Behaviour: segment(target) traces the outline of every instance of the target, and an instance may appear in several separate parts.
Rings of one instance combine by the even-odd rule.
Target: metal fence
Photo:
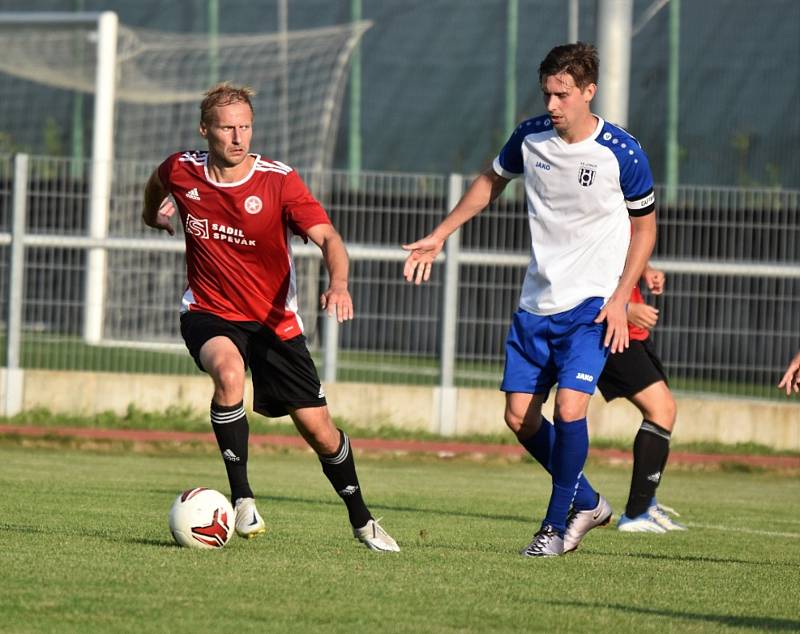
[[[427,234],[459,197],[470,180],[458,175],[322,172],[302,173],[312,190],[325,205],[347,244],[351,257],[351,284],[357,319],[340,327],[318,312],[318,297],[327,279],[315,246],[294,244],[300,288],[300,302],[310,344],[325,381],[357,381],[497,388],[502,370],[504,339],[509,318],[516,306],[529,254],[529,237],[521,185],[515,182],[502,197],[448,240],[446,253],[427,285],[417,287],[402,280],[403,244]],[[83,369],[174,374],[197,372],[183,347],[178,330],[178,306],[185,282],[182,240],[145,228],[140,219],[141,190],[153,164],[116,161],[105,231],[98,232],[92,218],[90,165],[67,159],[19,155],[0,158],[0,313],[6,324],[2,355],[7,368]],[[684,187],[668,193],[658,189],[659,205],[659,238],[653,261],[668,273],[666,294],[646,299],[660,309],[660,321],[652,337],[677,390],[760,397],[778,396],[773,386],[791,351],[800,344],[800,191]]]

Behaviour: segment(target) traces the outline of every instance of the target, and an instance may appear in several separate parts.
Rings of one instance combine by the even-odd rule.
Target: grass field
[[[371,553],[351,538],[343,509],[310,452],[262,452],[251,459],[251,478],[270,528],[269,534],[249,543],[235,537],[221,552],[195,551],[175,547],[167,528],[167,511],[179,490],[200,485],[228,491],[217,452],[201,447],[165,448],[136,452],[121,446],[92,451],[6,440],[1,445],[0,550],[4,580],[0,603],[0,630],[11,632],[245,632],[324,632],[715,631],[799,631],[800,491],[796,479],[774,473],[672,470],[665,479],[659,498],[680,510],[692,530],[664,535],[623,535],[611,529],[593,530],[577,553],[550,560],[523,560],[516,552],[527,543],[546,504],[549,487],[537,468],[530,463],[360,456],[358,466],[367,502],[404,549],[397,555]],[[630,478],[628,468],[591,465],[587,473],[620,512]]]

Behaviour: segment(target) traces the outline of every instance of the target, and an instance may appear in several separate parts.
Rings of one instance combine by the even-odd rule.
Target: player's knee
[[[667,427],[667,429],[671,431],[675,423],[677,415],[677,404],[670,393],[669,398],[665,399],[665,402],[663,406],[663,419]]]
[[[641,407],[643,416],[646,419],[654,422],[668,431],[672,431],[674,426],[677,414],[677,405],[671,393],[667,392],[665,396],[657,401],[650,404],[646,407]]]
[[[524,416],[520,415],[509,409],[506,409],[504,416],[505,422],[509,429],[516,434],[520,431],[523,425],[524,420]]]
[[[334,423],[326,407],[308,408],[300,410],[294,410],[290,412],[295,426],[312,449],[319,454],[332,454],[337,452],[340,446],[342,437],[340,431]]]
[[[227,400],[240,398],[243,396],[244,384],[244,373],[242,369],[233,364],[226,364],[217,368],[213,375],[215,386],[215,390],[218,394],[223,395]]]
[[[585,408],[582,404],[566,403],[557,403],[554,412],[554,418],[563,421],[569,422],[578,420],[585,417]]]

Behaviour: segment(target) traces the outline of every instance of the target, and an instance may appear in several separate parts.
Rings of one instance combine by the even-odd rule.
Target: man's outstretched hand
[[[402,248],[410,252],[405,262],[404,269],[404,277],[409,282],[413,282],[418,285],[425,281],[429,280],[433,262],[441,251],[444,245],[444,241],[430,235],[422,239],[407,245],[402,245]]]

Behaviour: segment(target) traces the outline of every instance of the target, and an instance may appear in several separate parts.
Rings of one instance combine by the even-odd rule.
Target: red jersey
[[[633,323],[628,322],[629,338],[632,340],[636,340],[641,341],[646,340],[649,336],[649,330],[632,324]],[[637,283],[633,288],[629,301],[632,304],[641,304],[645,303]]]
[[[331,224],[328,215],[292,168],[280,162],[264,159],[255,153],[253,167],[246,177],[235,183],[218,183],[208,177],[206,151],[190,151],[171,155],[158,168],[158,176],[177,204],[185,234],[188,286],[183,296],[181,312],[198,310],[211,313],[230,321],[252,321],[266,325],[285,341],[304,332],[302,322],[297,312],[295,270],[290,243],[291,234],[295,234],[307,241],[307,231],[317,224]]]

